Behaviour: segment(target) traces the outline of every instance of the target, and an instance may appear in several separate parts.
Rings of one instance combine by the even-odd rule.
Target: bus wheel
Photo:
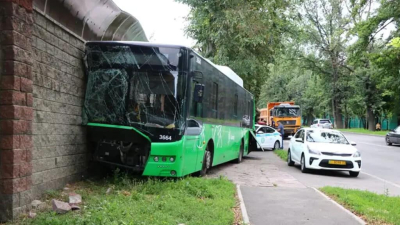
[[[207,172],[207,171],[211,166],[211,151],[210,153],[209,148],[207,145],[205,152],[202,165],[202,170],[200,172],[200,176],[205,176]]]
[[[238,158],[236,159],[236,163],[238,163],[238,164],[242,162],[243,158],[244,148],[243,142],[242,140],[241,144]]]

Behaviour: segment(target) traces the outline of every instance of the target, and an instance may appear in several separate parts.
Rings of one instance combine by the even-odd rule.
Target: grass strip
[[[384,136],[389,132],[387,131],[370,131],[366,129],[360,128],[354,128],[350,129],[337,129],[343,132],[349,132],[363,134],[370,134],[375,135]]]
[[[383,195],[374,193],[368,191],[364,191],[351,189],[346,189],[335,187],[328,187],[330,186],[319,189],[340,204],[361,217],[369,224],[400,224],[400,197],[392,197],[387,194]]]
[[[182,179],[168,179],[164,180],[154,179],[143,180],[131,178],[127,175],[115,177],[101,181],[84,181],[70,186],[68,191],[60,191],[48,193],[45,200],[47,208],[37,213],[37,217],[33,219],[25,217],[9,224],[34,224],[47,225],[86,224],[147,224],[151,225],[178,224],[233,224],[235,220],[235,211],[236,201],[235,196],[236,192],[234,184],[222,177],[213,179],[187,177]],[[82,195],[83,201],[80,211],[73,211],[63,215],[58,215],[51,210],[51,198],[68,202],[68,192],[74,192]],[[109,188],[113,189],[109,194],[105,194]]]
[[[279,149],[275,149],[277,150],[274,150],[274,153],[278,155],[282,160],[287,161],[287,150],[283,149],[284,150]]]

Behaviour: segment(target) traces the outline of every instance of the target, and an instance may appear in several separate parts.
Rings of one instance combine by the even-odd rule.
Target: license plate
[[[346,162],[344,161],[339,161],[331,160],[330,159],[329,164],[338,165],[346,165]]]

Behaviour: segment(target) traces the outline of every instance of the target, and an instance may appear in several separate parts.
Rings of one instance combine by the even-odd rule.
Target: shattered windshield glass
[[[300,109],[298,108],[278,108],[277,110],[276,108],[275,114],[276,116],[289,117],[295,117],[300,116]]]
[[[182,91],[185,86],[181,70],[181,50],[178,48],[170,48],[108,44],[92,44],[87,46],[86,57],[88,80],[85,102],[84,114],[86,122],[97,123],[132,126],[146,131],[148,127],[154,127],[170,129],[182,129],[184,124],[182,117],[182,110],[184,99]]]

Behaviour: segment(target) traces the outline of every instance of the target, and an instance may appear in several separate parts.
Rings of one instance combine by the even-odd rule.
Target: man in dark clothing
[[[275,123],[272,117],[271,118],[271,125],[274,129],[275,127]]]
[[[281,149],[283,149],[283,145],[284,131],[284,127],[280,121],[278,121],[278,131],[281,135]]]

